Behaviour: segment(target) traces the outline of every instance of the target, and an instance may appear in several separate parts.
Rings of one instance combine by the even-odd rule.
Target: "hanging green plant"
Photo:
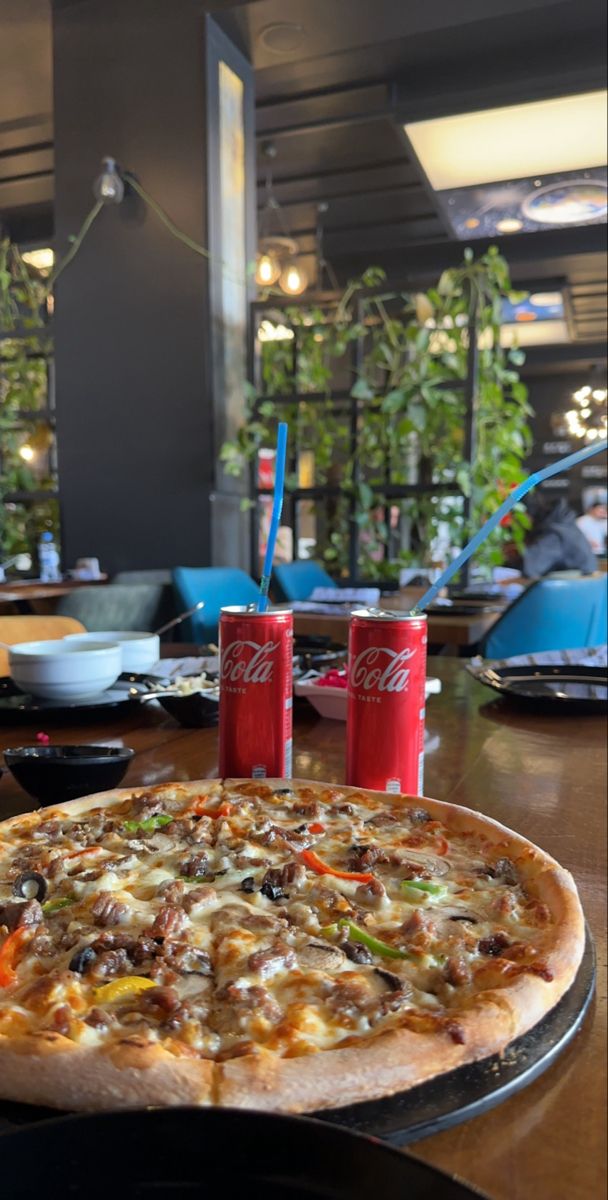
[[[5,238],[0,244],[0,561],[21,552],[31,551],[41,530],[50,528],[58,539],[58,506],[54,497],[45,498],[43,493],[54,490],[55,482],[46,466],[54,435],[48,420],[48,382],[47,359],[50,352],[50,341],[45,324],[48,287],[45,281],[31,274],[14,244]],[[36,500],[26,500],[27,493],[36,493]]]
[[[269,305],[269,319],[278,319],[287,337],[260,342],[257,386],[248,388],[245,419],[234,440],[224,444],[220,455],[227,472],[239,476],[257,457],[260,448],[272,446],[277,418],[289,421],[291,446],[314,459],[314,485],[327,487],[327,496],[314,502],[317,527],[317,554],[339,575],[347,572],[352,523],[358,529],[358,571],[361,578],[396,577],[400,566],[441,560],[496,508],[508,490],[523,478],[522,464],[531,447],[527,390],[517,371],[525,359],[521,350],[500,346],[502,299],[512,293],[507,265],[494,246],[478,259],[467,249],[462,266],[443,272],[437,286],[419,294],[380,292],[385,275],[374,267],[349,284],[343,296],[332,305]],[[509,525],[494,536],[477,560],[487,566],[501,561],[504,541],[522,545],[528,520],[520,506]],[[478,346],[474,398],[476,444],[471,462],[467,461],[465,385],[471,361],[469,330],[475,327]],[[352,399],[357,401],[356,453],[352,454]],[[298,462],[294,458],[286,487],[298,488]]]

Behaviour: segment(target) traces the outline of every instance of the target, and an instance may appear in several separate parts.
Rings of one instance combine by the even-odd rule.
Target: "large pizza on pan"
[[[0,1097],[72,1109],[94,1109],[136,1105],[217,1104],[297,1111],[339,1106],[400,1091],[467,1062],[501,1051],[555,1005],[575,977],[584,946],[583,915],[572,878],[554,860],[521,837],[478,813],[443,803],[309,782],[227,780],[111,792],[13,818],[0,825]]]

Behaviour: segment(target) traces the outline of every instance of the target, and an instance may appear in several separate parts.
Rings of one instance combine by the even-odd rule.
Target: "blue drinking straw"
[[[287,423],[281,422],[278,426],[277,446],[275,460],[275,480],[272,512],[262,575],[260,583],[260,596],[258,604],[258,611],[262,613],[266,612],[268,604],[268,594],[276,541],[283,503],[287,440],[288,428]]]
[[[415,606],[414,611],[423,610],[460,569],[467,560],[472,556],[479,546],[496,527],[504,516],[535,486],[547,478],[565,471],[588,458],[607,449],[608,441],[597,442],[559,460],[540,471],[532,474],[512,491],[508,497],[485,523],[478,532]]]

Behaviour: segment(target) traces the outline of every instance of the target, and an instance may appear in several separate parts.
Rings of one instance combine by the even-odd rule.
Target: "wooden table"
[[[428,615],[428,632],[429,642],[434,645],[445,645],[458,649],[473,646],[483,638],[498,619],[505,606],[499,598],[496,607],[499,611],[483,612],[484,605],[470,603],[470,613],[456,616],[435,612]],[[318,613],[294,612],[294,631],[295,635],[330,636],[333,641],[347,643],[349,617],[344,613]],[[405,589],[382,597],[381,603],[389,610],[409,611],[422,596],[423,589]]]
[[[96,579],[86,580],[65,580],[55,583],[43,583],[35,581],[10,581],[0,584],[0,608],[6,605],[16,607],[18,611],[25,614],[43,611],[48,611],[48,602],[53,601],[83,586],[97,586],[107,583],[108,575],[103,575]]]
[[[460,1178],[494,1200],[597,1200],[604,1192],[605,1137],[606,899],[606,786],[605,723],[603,717],[546,717],[509,709],[471,678],[457,659],[434,658],[428,672],[443,679],[444,693],[430,698],[427,709],[428,729],[437,748],[426,757],[426,790],[429,795],[479,809],[515,828],[554,855],[573,872],[597,946],[599,969],[597,996],[585,1025],[555,1065],[527,1089],[481,1117],[417,1143],[408,1152]],[[91,741],[132,746],[137,752],[124,783],[153,785],[167,780],[212,777],[217,773],[217,731],[184,729],[148,706],[131,716],[111,718],[97,725],[53,731],[53,741]],[[344,780],[344,724],[319,719],[311,708],[296,712],[294,774],[337,782]],[[8,773],[0,781],[0,820],[31,805]],[[31,741],[37,726],[0,729],[0,748]]]

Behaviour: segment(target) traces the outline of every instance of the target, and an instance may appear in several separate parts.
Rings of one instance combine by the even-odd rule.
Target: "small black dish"
[[[24,790],[43,805],[63,802],[90,794],[111,789],[121,782],[134,755],[133,749],[88,745],[37,745],[6,749],[4,753],[5,763]]]
[[[219,717],[219,696],[210,696],[205,691],[186,694],[159,694],[158,698],[159,702],[166,712],[186,728],[205,728],[217,725]]]

